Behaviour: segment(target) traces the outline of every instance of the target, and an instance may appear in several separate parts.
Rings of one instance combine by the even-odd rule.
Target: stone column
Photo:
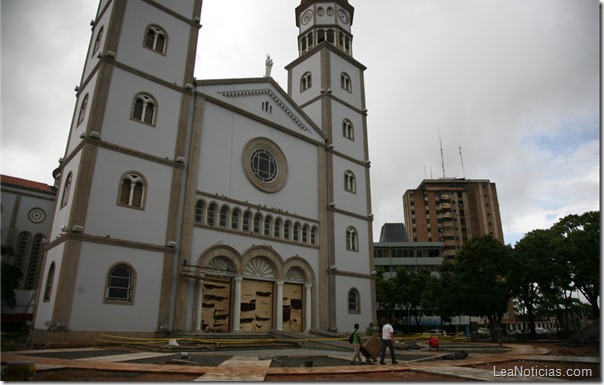
[[[283,330],[283,292],[284,282],[279,280],[276,284],[276,320],[276,324],[275,328],[279,331]]]
[[[203,301],[203,282],[204,274],[200,274],[200,279],[197,280],[198,284],[197,302],[196,309],[196,324],[194,330],[199,333],[202,331],[201,328],[202,315]]]
[[[234,278],[234,283],[235,283],[233,303],[232,314],[232,322],[233,332],[240,332],[240,325],[241,303],[241,285],[243,277],[239,276]]]
[[[304,331],[309,331],[312,326],[312,284],[305,284],[305,288],[304,315],[305,320],[304,325]]]

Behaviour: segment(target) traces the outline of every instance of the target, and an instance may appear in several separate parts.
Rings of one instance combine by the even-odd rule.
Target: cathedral
[[[369,154],[363,65],[352,56],[354,7],[345,0],[303,0],[295,9],[299,56],[285,67],[288,72],[287,90],[283,90],[270,76],[272,61],[266,57],[266,76],[258,78],[203,80],[193,77],[203,0],[100,0],[80,81],[66,149],[56,173],[57,195],[52,227],[40,269],[31,343],[66,342],[72,345],[89,344],[101,334],[134,337],[153,337],[161,333],[246,333],[332,331],[350,331],[355,323],[366,325],[375,318],[375,300]]]

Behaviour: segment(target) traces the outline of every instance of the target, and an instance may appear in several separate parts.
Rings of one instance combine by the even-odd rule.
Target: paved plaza
[[[185,350],[174,347],[152,351],[125,349],[118,347],[30,350],[3,352],[1,357],[3,368],[8,364],[18,362],[33,362],[37,372],[70,368],[74,369],[114,371],[129,371],[153,373],[187,373],[198,376],[196,381],[264,381],[267,375],[288,375],[352,373],[385,372],[410,370],[472,380],[495,381],[542,381],[559,380],[553,377],[543,376],[502,377],[495,374],[493,369],[477,369],[482,363],[495,366],[499,363],[518,361],[542,362],[544,367],[553,362],[599,364],[599,357],[559,356],[547,355],[548,349],[524,344],[505,344],[501,346],[494,344],[472,342],[443,344],[441,351],[430,351],[424,348],[417,350],[397,350],[397,364],[391,364],[387,353],[385,365],[374,364],[350,365],[352,352],[346,342],[314,348],[282,347],[265,347],[258,349],[253,347],[230,349],[226,348],[216,349]],[[442,356],[461,350],[468,353],[468,358],[457,360],[445,360]]]

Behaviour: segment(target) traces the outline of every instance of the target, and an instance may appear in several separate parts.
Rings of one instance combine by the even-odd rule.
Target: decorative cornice
[[[245,97],[262,95],[266,95],[272,99],[279,107],[298,127],[304,131],[312,134],[312,131],[306,127],[306,126],[288,106],[274,93],[269,89],[259,89],[255,90],[251,90],[229,91],[220,93],[224,96],[228,98]]]

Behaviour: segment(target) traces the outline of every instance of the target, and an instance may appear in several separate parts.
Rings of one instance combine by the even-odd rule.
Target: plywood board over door
[[[227,280],[221,281],[203,280],[203,287],[202,314],[201,329],[210,332],[229,332],[229,323],[231,304],[230,298],[231,288],[231,283]]]
[[[302,308],[303,301],[302,298],[302,285],[298,284],[284,284],[283,313],[283,331],[301,332],[303,327]]]
[[[249,280],[243,279],[241,290],[242,295],[241,302],[240,330],[243,332],[268,332],[273,326],[273,293],[274,287],[273,282]]]

